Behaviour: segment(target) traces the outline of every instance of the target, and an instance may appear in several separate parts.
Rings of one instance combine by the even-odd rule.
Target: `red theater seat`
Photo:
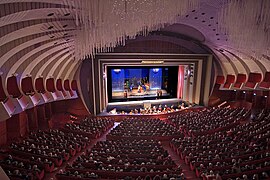
[[[75,80],[74,79],[71,83],[71,89],[75,91],[77,91],[78,90],[77,81]]]
[[[19,89],[17,82],[17,78],[16,76],[12,76],[8,78],[7,81],[7,88],[8,92],[12,97],[17,98],[18,98],[22,95]]]
[[[50,78],[46,80],[46,85],[47,91],[51,92],[55,92],[56,90],[54,82],[54,79],[52,78]]]
[[[64,91],[64,89],[62,85],[62,80],[61,79],[57,79],[56,83],[56,87],[58,91]]]
[[[246,75],[244,74],[238,74],[237,77],[236,81],[233,87],[235,88],[239,88],[240,89],[246,81]]]
[[[67,91],[71,91],[70,84],[70,83],[68,79],[64,81],[64,89]]]
[[[22,91],[25,93],[23,94],[30,95],[34,93],[33,83],[32,82],[32,78],[30,77],[25,77],[27,78],[23,78],[22,81],[21,85],[22,87]]]
[[[0,75],[0,101],[4,101],[8,98],[7,97],[4,91],[2,81],[2,79]]]
[[[225,77],[223,76],[217,76],[216,80],[216,84],[220,84],[220,85],[224,84],[225,80]]]
[[[227,75],[226,81],[223,87],[224,88],[229,89],[230,88],[232,83],[234,83],[235,79],[235,76],[233,75]]]
[[[64,89],[63,84],[61,79],[57,79],[56,84],[56,88],[57,90],[62,92],[65,97],[67,95]]]
[[[262,78],[262,74],[260,73],[250,73],[248,79],[248,80],[245,85],[246,88],[252,88],[252,89],[256,88],[257,85],[260,81],[261,83]]]
[[[45,89],[43,81],[43,78],[37,78],[35,81],[35,86],[36,90],[40,93],[45,93]]]
[[[259,87],[265,89],[269,89],[270,87],[270,72],[266,72],[265,75],[264,79],[263,80],[260,84]]]

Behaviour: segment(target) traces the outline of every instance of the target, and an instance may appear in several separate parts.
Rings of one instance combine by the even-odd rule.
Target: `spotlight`
[[[113,70],[116,74],[117,73],[121,72],[121,69],[115,69]]]
[[[152,71],[155,73],[159,72],[160,69],[158,68],[154,68]]]

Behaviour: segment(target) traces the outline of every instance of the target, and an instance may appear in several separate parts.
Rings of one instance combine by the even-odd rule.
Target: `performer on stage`
[[[134,86],[132,82],[130,85],[130,91],[132,92]]]

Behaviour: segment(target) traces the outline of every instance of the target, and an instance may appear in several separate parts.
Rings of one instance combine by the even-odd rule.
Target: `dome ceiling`
[[[76,41],[75,36],[78,31],[76,29],[76,11],[69,6],[72,1],[66,0],[37,0],[33,1],[27,0],[0,0],[0,44],[1,48],[0,55],[0,71],[3,80],[13,75],[17,75],[20,81],[25,77],[30,76],[34,79],[41,77],[45,79],[52,77],[56,79],[73,79],[76,71],[81,64],[81,60],[75,57],[75,45],[80,42]],[[185,36],[198,43],[209,48],[215,55],[224,71],[223,75],[232,74],[258,72],[263,74],[267,71],[270,71],[269,55],[267,51],[262,53],[263,55],[258,57],[252,52],[248,50],[239,49],[228,41],[228,36],[219,30],[219,20],[218,15],[222,7],[229,1],[219,0],[201,0],[198,8],[188,9],[184,15],[178,17],[175,24],[167,25],[159,31],[163,32],[161,40],[167,36],[171,39],[170,34],[179,34],[179,37]],[[156,38],[159,35],[149,35],[147,39]],[[6,87],[6,81],[4,81],[2,86]]]

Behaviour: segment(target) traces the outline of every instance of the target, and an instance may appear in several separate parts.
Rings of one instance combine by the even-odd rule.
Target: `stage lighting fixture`
[[[116,74],[117,73],[121,72],[121,69],[115,69],[113,70]]]
[[[159,72],[160,69],[158,68],[154,68],[153,71],[155,73]]]

